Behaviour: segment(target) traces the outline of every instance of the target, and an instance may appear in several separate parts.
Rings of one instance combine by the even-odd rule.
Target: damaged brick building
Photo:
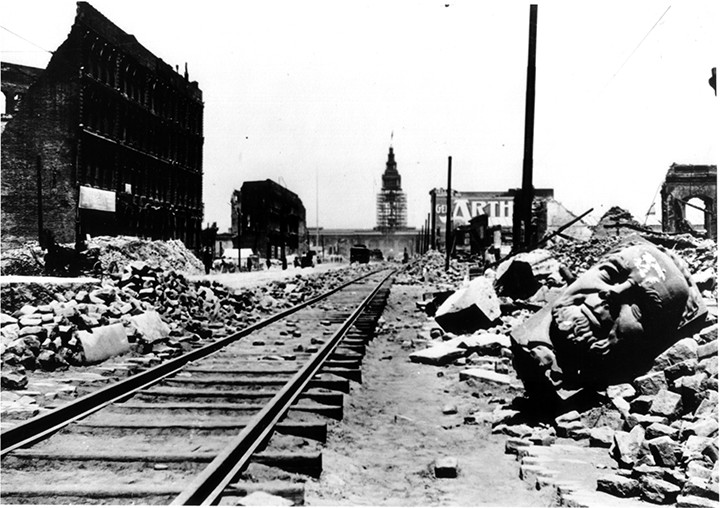
[[[134,36],[124,32],[86,2],[78,2],[75,21],[67,38],[54,53],[47,67],[26,90],[19,108],[7,122],[2,133],[2,240],[4,248],[39,238],[42,229],[50,230],[59,242],[75,242],[89,235],[126,235],[181,240],[190,248],[198,248],[203,214],[202,196],[203,110],[202,94],[197,82],[190,81],[186,69],[183,75],[142,46]]]
[[[277,183],[269,180],[244,182],[240,191],[234,191],[231,201],[231,231],[233,238],[239,239],[233,244],[242,249],[252,249],[254,254],[269,259],[278,259],[307,250],[306,212],[302,201],[296,194]]]

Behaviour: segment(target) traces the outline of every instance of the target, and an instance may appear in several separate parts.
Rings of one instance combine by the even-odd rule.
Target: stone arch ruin
[[[699,198],[704,204],[704,226],[709,238],[717,239],[717,165],[681,165],[673,163],[668,171],[661,190],[662,206],[662,228],[664,232],[673,233],[691,232],[692,228],[685,216],[685,207],[692,198]]]

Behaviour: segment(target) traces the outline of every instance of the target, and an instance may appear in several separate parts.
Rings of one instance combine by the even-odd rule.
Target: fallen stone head
[[[562,389],[575,390],[581,388],[602,389],[611,384],[630,381],[650,368],[654,359],[693,328],[702,324],[707,311],[700,294],[683,262],[672,253],[647,242],[637,242],[619,247],[605,255],[599,262],[566,288],[559,297],[511,332],[514,366],[529,396],[548,395]]]

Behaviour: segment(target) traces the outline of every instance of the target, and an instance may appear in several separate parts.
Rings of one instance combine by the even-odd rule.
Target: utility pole
[[[431,196],[431,210],[430,214],[431,218],[430,233],[430,249],[436,249],[436,213],[436,190],[434,189],[430,192]]]
[[[448,171],[447,173],[448,177],[447,188],[446,233],[446,250],[445,271],[449,272],[450,259],[452,244],[452,166],[452,157],[448,156]]]
[[[43,237],[43,227],[44,229],[43,219],[42,186],[42,162],[39,154],[36,158],[36,168],[37,190],[37,202],[38,224],[38,238],[40,246],[47,249],[49,247],[44,245],[45,241]]]
[[[521,194],[522,212],[522,221],[524,229],[524,234],[521,241],[525,247],[531,245],[533,236],[532,225],[533,181],[533,154],[534,132],[535,90],[536,66],[537,13],[537,5],[533,3],[530,7],[529,36],[526,95],[525,126],[523,169]]]

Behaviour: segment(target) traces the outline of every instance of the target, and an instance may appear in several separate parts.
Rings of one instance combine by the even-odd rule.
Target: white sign
[[[116,195],[114,191],[110,191],[92,188],[90,187],[80,186],[79,201],[79,208],[84,209],[97,210],[111,212],[116,212]]]

